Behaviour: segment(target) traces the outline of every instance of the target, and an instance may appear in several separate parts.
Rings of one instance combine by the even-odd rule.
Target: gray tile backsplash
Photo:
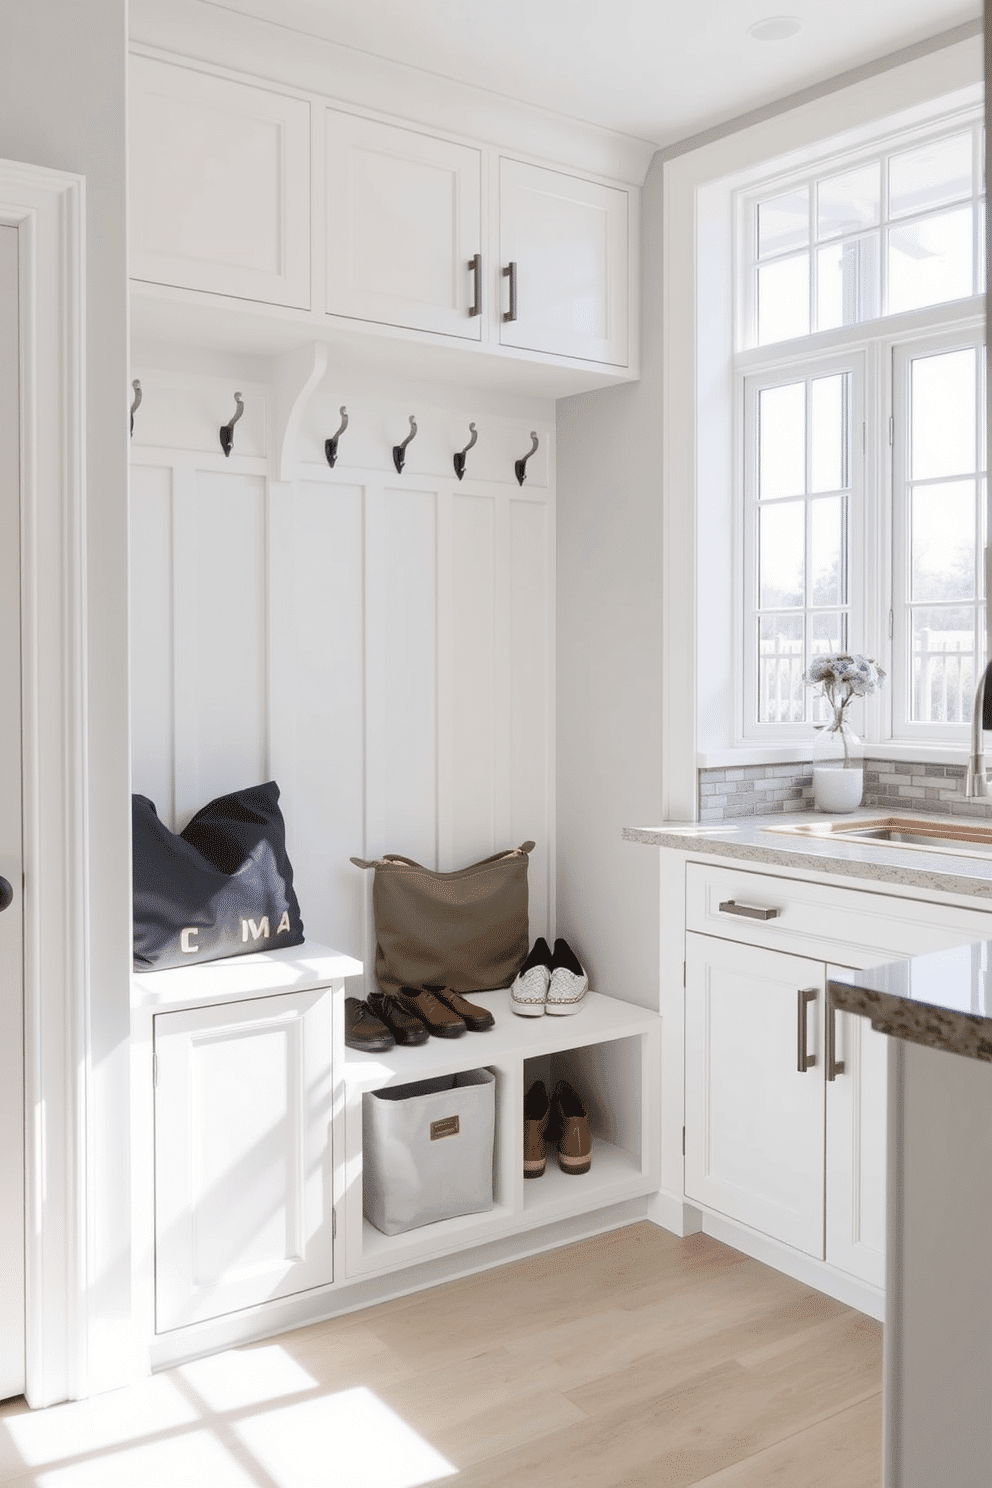
[[[812,811],[812,765],[808,762],[797,764],[760,765],[698,771],[700,822],[714,822],[759,815]],[[916,762],[878,760],[869,757],[864,760],[865,778],[864,806],[890,810],[897,809],[992,818],[992,798],[967,800],[963,794],[965,765],[938,765]]]

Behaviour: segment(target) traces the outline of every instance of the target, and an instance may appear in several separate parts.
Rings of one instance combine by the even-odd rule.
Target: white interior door
[[[775,951],[690,933],[686,937],[685,1048],[685,1191],[690,1198],[822,1260],[824,1243],[824,1096],[822,1071],[824,964]]]
[[[15,228],[0,225],[0,633],[4,638],[0,654],[0,877],[0,906],[11,900],[0,917],[0,1400],[24,1390],[24,1206],[21,756],[19,577],[20,536],[18,234]]]

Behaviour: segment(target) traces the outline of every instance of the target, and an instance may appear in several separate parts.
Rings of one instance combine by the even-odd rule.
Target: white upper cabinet
[[[481,337],[481,155],[479,150],[404,128],[329,109],[326,113],[326,306],[328,313],[477,340]]]
[[[302,99],[141,56],[132,56],[130,75],[131,276],[137,279],[304,309],[310,306],[310,104]]]
[[[503,298],[500,331],[501,345],[623,366],[629,362],[629,266],[628,191],[503,157],[500,162],[500,205],[499,238]]]

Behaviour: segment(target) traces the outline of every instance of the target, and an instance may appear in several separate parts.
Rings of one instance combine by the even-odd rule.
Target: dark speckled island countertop
[[[992,941],[983,941],[925,954],[861,971],[848,971],[828,982],[834,1004],[843,1011],[866,1016],[877,1031],[915,1043],[992,1063]]]

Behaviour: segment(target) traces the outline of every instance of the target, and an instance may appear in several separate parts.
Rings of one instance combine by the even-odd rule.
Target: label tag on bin
[[[458,1134],[460,1129],[460,1120],[458,1114],[450,1117],[432,1121],[430,1125],[430,1140],[434,1141],[444,1137]]]

